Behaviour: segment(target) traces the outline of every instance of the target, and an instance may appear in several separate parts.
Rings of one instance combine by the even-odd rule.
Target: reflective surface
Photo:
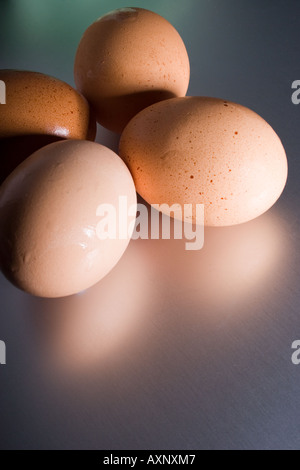
[[[190,57],[192,70],[189,94],[218,96],[249,106],[269,121],[282,139],[288,155],[290,170],[288,185],[280,201],[264,216],[241,226],[221,229],[205,229],[205,247],[199,252],[185,252],[184,241],[144,240],[133,241],[117,267],[97,286],[77,296],[50,301],[31,297],[16,289],[0,276],[0,339],[7,343],[7,366],[0,366],[0,448],[157,449],[299,449],[300,405],[300,367],[292,364],[292,342],[300,338],[300,283],[299,142],[300,107],[292,104],[291,82],[300,78],[299,3],[292,0],[285,1],[189,0],[185,1],[136,1],[136,6],[148,7],[163,15],[175,25],[185,40]],[[72,63],[78,41],[85,28],[100,15],[116,7],[129,6],[123,1],[91,2],[65,1],[42,2],[32,1],[1,1],[1,47],[0,67],[31,69],[51,74],[72,83]],[[116,149],[117,137],[99,128],[98,141]]]

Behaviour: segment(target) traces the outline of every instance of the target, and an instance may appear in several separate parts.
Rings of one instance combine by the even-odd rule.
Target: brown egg
[[[96,125],[95,120],[92,116],[86,99],[69,85],[55,78],[36,72],[9,70],[0,70],[0,79],[6,84],[6,104],[0,106],[0,184],[16,166],[35,151],[49,143],[63,139],[83,139],[94,140],[96,132]]]
[[[34,295],[44,297],[60,297],[70,295],[86,289],[99,281],[116,265],[128,245],[132,232],[130,227],[131,217],[119,205],[120,196],[127,198],[128,207],[133,207],[131,219],[135,220],[136,204],[136,193],[132,178],[125,164],[114,152],[97,143],[77,140],[69,140],[50,144],[37,151],[16,168],[0,188],[0,265],[3,272],[16,286]],[[103,220],[98,208],[108,204],[113,207],[122,233],[118,231],[111,237],[100,237],[99,232],[99,224]]]
[[[287,160],[281,141],[269,124],[254,112],[240,105],[215,98],[195,97],[173,99],[156,104],[143,111],[130,122],[122,135],[120,143],[120,155],[127,164],[133,175],[137,190],[144,199],[151,204],[179,204],[180,214],[184,214],[184,204],[204,204],[205,216],[205,224],[213,226],[223,226],[237,224],[248,221],[264,213],[276,202],[283,190],[287,180]],[[194,210],[193,221],[197,221]]]
[[[154,12],[138,8],[123,8],[114,11],[100,18],[87,29],[80,42],[76,55],[74,72],[76,86],[90,102],[95,110],[98,122],[112,131],[121,132],[132,117],[147,106],[162,100],[178,96],[185,96],[189,83],[190,71],[189,60],[185,46],[179,34],[169,22]]]

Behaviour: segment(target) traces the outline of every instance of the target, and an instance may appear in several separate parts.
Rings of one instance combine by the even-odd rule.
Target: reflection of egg
[[[92,286],[108,273],[120,259],[130,240],[129,230],[125,231],[125,236],[99,240],[97,229],[99,221],[98,208],[101,204],[111,204],[115,209],[118,223],[122,224],[124,219],[119,219],[119,196],[127,196],[128,207],[136,205],[136,193],[130,173],[120,158],[113,152],[107,148],[92,142],[71,140],[51,144],[39,150],[17,167],[0,188],[0,262],[2,271],[15,285],[32,294],[44,297],[58,297],[70,295]],[[130,224],[125,215],[125,223]]]
[[[47,371],[54,366],[56,376],[61,369],[65,377],[90,374],[94,377],[103,371],[106,367],[114,369],[119,362],[123,371],[128,367],[128,354],[135,354],[140,348],[141,344],[145,345],[145,331],[149,330],[148,318],[151,313],[156,311],[157,303],[156,296],[151,295],[151,290],[147,272],[141,254],[132,243],[114,270],[100,282],[91,288],[80,294],[61,299],[44,299],[28,297],[26,303],[30,311],[30,316],[38,330],[37,341],[41,341],[41,349],[46,349]]]
[[[141,110],[154,103],[165,99],[180,96],[185,96],[189,83],[190,69],[187,51],[179,34],[169,22],[154,12],[138,8],[123,8],[114,11],[104,16],[92,24],[85,32],[78,47],[75,63],[75,82],[78,88],[90,102],[95,109],[98,122],[109,129],[117,132],[121,132],[130,119]]]
[[[120,141],[120,154],[129,167],[135,180],[137,190],[143,198],[152,204],[181,204],[205,204],[205,221],[207,225],[218,226],[234,225],[253,219],[268,210],[277,200],[284,188],[287,176],[287,162],[285,152],[280,140],[272,128],[259,115],[240,105],[218,99],[198,97],[188,97],[169,100],[151,106],[134,117],[125,129]]]
[[[140,250],[140,257],[144,254],[150,277],[159,280],[159,285],[154,287],[158,290],[162,290],[166,302],[173,302],[179,310],[178,303],[182,302],[187,319],[189,310],[211,317],[214,313],[219,319],[226,315],[228,311],[233,315],[240,314],[244,306],[253,303],[262,296],[274,295],[273,289],[275,276],[284,276],[290,261],[291,250],[288,241],[288,230],[279,214],[273,209],[264,215],[244,224],[227,227],[206,227],[205,232],[205,238],[204,247],[198,251],[186,251],[187,239],[179,240],[140,240],[137,244]],[[174,234],[174,226],[178,221],[171,220],[171,233]]]
[[[0,105],[0,152],[1,156],[0,167],[0,177],[2,181],[16,166],[33,152],[50,143],[62,139],[83,139],[94,140],[96,129],[95,121],[91,115],[88,103],[83,96],[67,84],[55,78],[40,73],[24,71],[8,70],[0,70],[0,79],[6,84],[6,105]]]

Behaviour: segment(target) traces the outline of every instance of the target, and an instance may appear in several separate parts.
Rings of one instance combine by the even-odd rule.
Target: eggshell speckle
[[[5,179],[12,170],[22,161],[38,149],[52,142],[64,139],[83,139],[94,140],[96,132],[96,123],[85,98],[69,85],[55,78],[36,72],[9,70],[0,70],[0,79],[6,84],[6,104],[0,106],[0,181]]]
[[[141,8],[121,8],[101,17],[86,30],[80,42],[76,55],[74,71],[76,85],[93,106],[99,123],[111,130],[121,132],[132,117],[147,106],[162,100],[178,96],[185,96],[188,88],[190,73],[189,60],[185,46],[178,32],[168,21],[156,13]]]
[[[0,265],[3,272],[16,286],[34,295],[44,297],[60,297],[74,294],[95,284],[109,272],[120,259],[130,240],[129,230],[126,237],[102,240],[98,237],[97,226],[100,220],[97,211],[100,204],[112,204],[116,211],[117,221],[120,214],[118,202],[120,196],[126,196],[129,206],[136,206],[136,193],[132,178],[126,166],[116,154],[104,146],[86,141],[71,140],[53,143],[39,150],[17,167],[0,188]]]
[[[287,161],[284,149],[278,136],[268,123],[253,111],[238,104],[215,98],[197,97],[187,97],[168,100],[151,106],[134,117],[123,132],[120,143],[120,155],[127,164],[133,175],[137,190],[144,199],[151,204],[180,204],[183,210],[183,204],[205,204],[205,224],[213,226],[223,226],[237,224],[248,221],[264,213],[276,202],[283,190],[287,180]],[[193,220],[197,221],[194,213]]]

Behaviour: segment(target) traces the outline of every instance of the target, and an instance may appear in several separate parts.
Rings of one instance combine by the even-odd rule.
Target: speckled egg
[[[42,147],[52,142],[64,139],[83,139],[94,140],[96,132],[96,123],[86,99],[78,92],[69,85],[55,78],[36,72],[9,70],[0,70],[0,78],[6,85],[6,104],[0,106],[0,183],[22,161],[32,153]]]
[[[215,98],[201,97],[185,97],[172,99],[150,106],[132,119],[122,134],[120,144],[120,155],[131,170],[139,194],[150,204],[180,204],[183,210],[183,204],[204,204],[205,214],[205,224],[213,226],[222,226],[238,224],[251,220],[267,211],[281,195],[287,181],[287,158],[281,141],[270,125],[261,117],[251,110],[238,104]],[[193,222],[197,221],[194,211]]]
[[[75,82],[78,88],[90,102],[95,110],[98,122],[112,131],[121,132],[132,117],[147,106],[162,100],[178,96],[185,96],[189,85],[190,71],[189,59],[184,43],[176,29],[165,19],[159,15],[151,11],[139,8],[121,8],[101,17],[86,30],[81,40],[77,51],[74,70]]]

